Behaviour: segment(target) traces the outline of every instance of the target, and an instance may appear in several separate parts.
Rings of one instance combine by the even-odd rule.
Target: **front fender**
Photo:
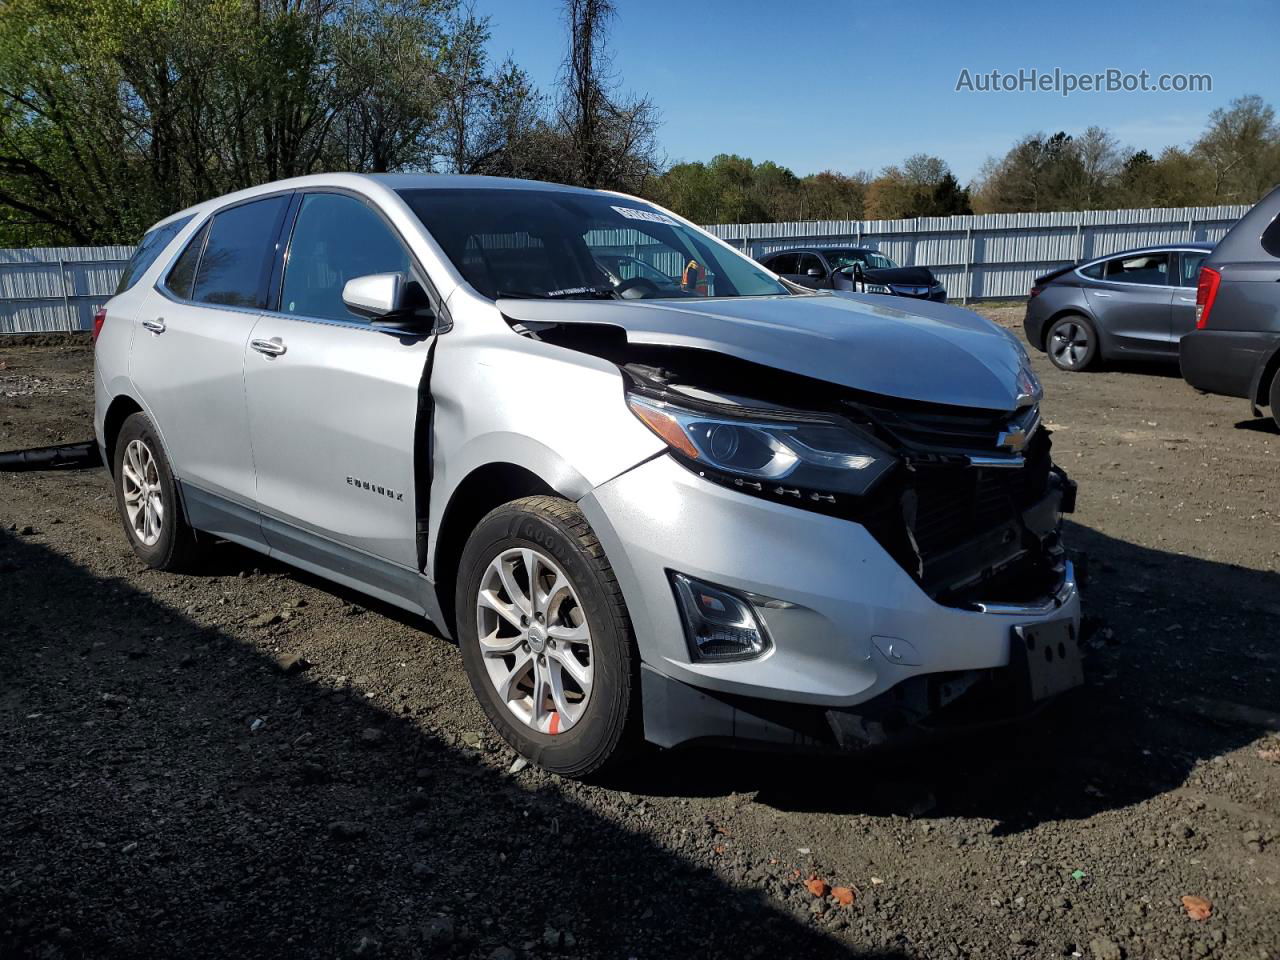
[[[595,488],[665,449],[664,444],[627,409],[622,373],[613,363],[582,352],[521,336],[508,328],[471,333],[461,324],[439,340],[432,371],[433,427],[432,475],[428,524],[428,556],[435,557],[442,520],[458,486],[473,472],[489,464],[512,464],[533,473],[559,494],[576,502]]]

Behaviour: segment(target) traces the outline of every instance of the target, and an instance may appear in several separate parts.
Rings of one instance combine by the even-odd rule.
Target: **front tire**
[[[618,583],[599,543],[578,506],[557,497],[534,496],[506,504],[489,513],[470,536],[460,564],[455,607],[460,648],[472,688],[494,729],[521,755],[551,772],[576,779],[596,773],[625,752],[638,728],[634,699],[638,669],[633,632]]]
[[[151,568],[172,571],[188,571],[198,568],[202,555],[201,546],[184,518],[171,468],[155,427],[144,413],[134,413],[125,420],[118,435],[114,451],[112,476],[118,511],[128,539],[136,555]]]
[[[1069,372],[1078,372],[1087,368],[1095,362],[1099,353],[1099,341],[1095,325],[1082,314],[1069,314],[1057,319],[1050,327],[1045,338],[1046,352],[1050,360],[1057,368]]]

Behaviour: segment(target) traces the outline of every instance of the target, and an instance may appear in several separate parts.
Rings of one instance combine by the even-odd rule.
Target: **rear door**
[[[396,602],[414,594],[419,562],[416,533],[415,438],[420,402],[427,403],[424,379],[432,337],[392,334],[349,312],[341,300],[344,284],[357,276],[395,272],[427,284],[400,237],[368,200],[340,192],[308,192],[301,196],[271,310],[256,323],[246,351],[244,377],[257,478],[256,492],[264,533],[274,553],[302,566],[350,581]]]
[[[1176,355],[1178,345],[1171,338],[1171,306],[1174,288],[1170,281],[1171,255],[1167,252],[1122,255],[1105,261],[1101,279],[1085,287],[1086,297],[1097,319],[1116,347],[1127,353],[1148,356]]]
[[[196,528],[244,542],[259,540],[254,501],[254,474],[243,382],[244,348],[265,303],[270,265],[289,200],[287,193],[245,202],[219,210],[196,232],[174,262],[140,316],[130,356],[130,375],[159,429],[175,473],[182,485],[186,507]]]

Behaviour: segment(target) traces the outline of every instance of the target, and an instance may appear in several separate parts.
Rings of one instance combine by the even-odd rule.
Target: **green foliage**
[[[445,170],[571,179],[582,133],[558,123],[547,102],[515,63],[491,64],[487,56],[488,24],[456,0],[0,0],[0,245],[134,242],[151,223],[193,203],[256,184],[321,171]],[[604,99],[595,127],[593,183],[633,189],[651,172],[653,113],[644,103]],[[607,92],[607,78],[587,75],[583,81]],[[593,50],[603,50],[604,34],[594,31]]]
[[[1253,203],[1280,180],[1280,131],[1272,107],[1256,96],[1244,96],[1210,114],[1205,132],[1187,148],[1169,146],[1156,157],[1147,151],[1123,150],[1108,132],[1094,126],[1075,138],[1063,133],[1030,135],[1017,142],[1003,157],[988,160],[973,191],[978,212],[1046,211],[1134,207],[1157,207]]]

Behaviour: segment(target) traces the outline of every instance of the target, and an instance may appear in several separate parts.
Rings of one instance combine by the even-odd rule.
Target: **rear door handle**
[[[251,340],[250,345],[252,349],[260,353],[269,357],[276,357],[284,354],[287,349],[281,338],[276,337],[269,339],[262,339],[256,338]]]
[[[1094,291],[1093,295],[1102,298],[1108,298],[1112,296],[1112,294],[1107,292],[1098,291]]]
[[[144,319],[141,324],[148,330],[156,334],[160,334],[166,331],[166,325],[163,318],[159,317],[154,319]]]

